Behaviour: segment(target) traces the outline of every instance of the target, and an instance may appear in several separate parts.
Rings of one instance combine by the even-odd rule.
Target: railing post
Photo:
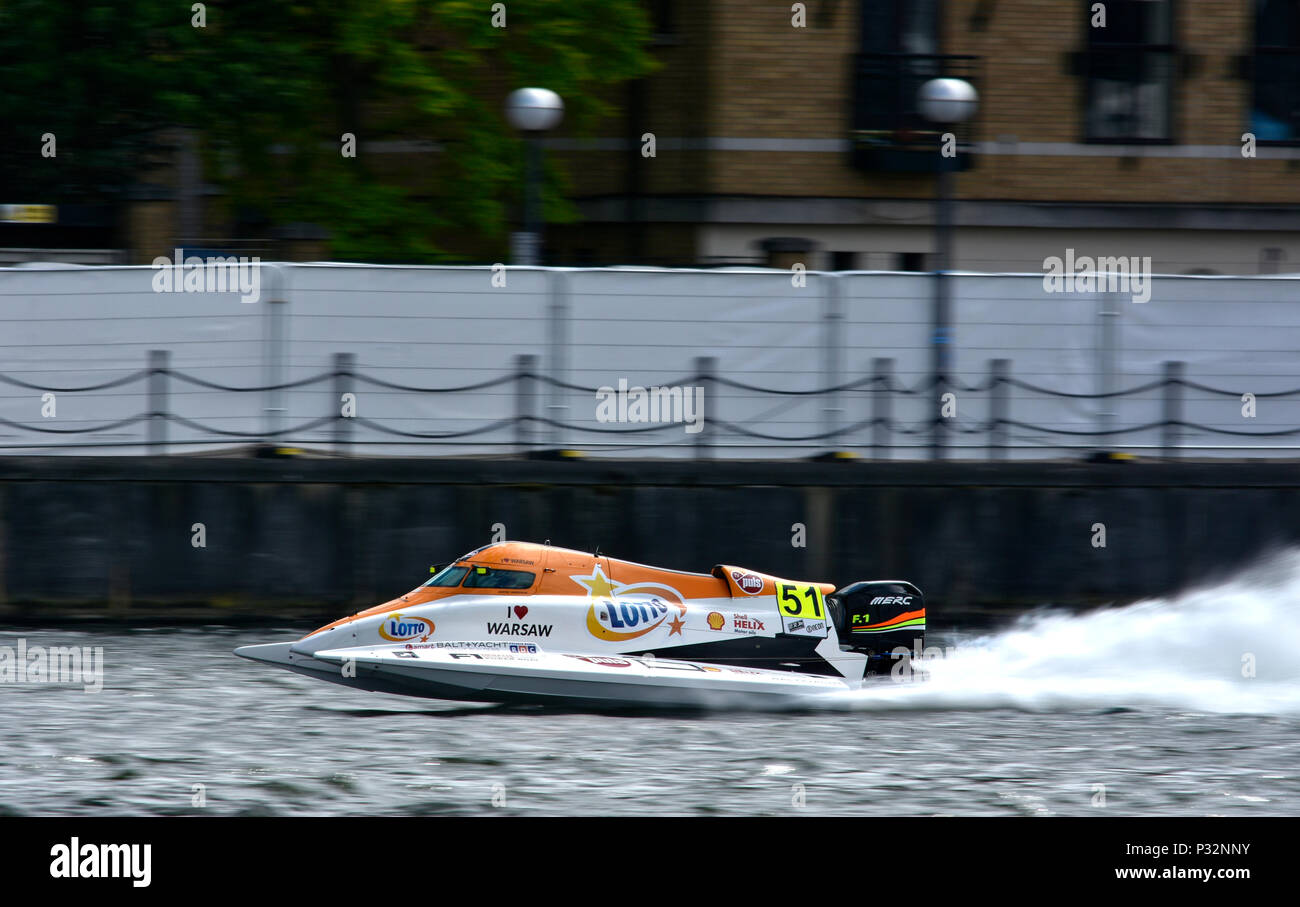
[[[352,391],[356,363],[354,353],[335,353],[334,358],[332,384],[333,384],[334,430],[333,447],[336,455],[344,456],[348,454],[352,436],[352,416],[344,414],[344,395]],[[356,413],[354,402],[351,412]]]
[[[568,360],[568,330],[569,312],[567,280],[563,271],[546,268],[545,275],[548,304],[548,372],[554,382],[567,382]],[[565,446],[566,441],[559,424],[567,422],[567,409],[568,391],[557,383],[552,383],[549,390],[548,417],[555,422],[549,433],[551,447],[558,449]]]
[[[872,361],[874,383],[871,394],[873,427],[873,459],[888,459],[888,449],[889,423],[891,419],[894,358],[876,357]]]
[[[518,454],[527,455],[532,448],[532,439],[534,434],[536,411],[536,376],[538,365],[538,356],[531,354],[523,354],[515,356],[515,443]]]
[[[952,168],[947,158],[939,155],[936,181],[934,286],[931,343],[933,384],[931,406],[935,406],[931,439],[931,460],[942,460],[947,458],[947,421],[942,414],[942,398],[948,391],[952,361],[952,279],[947,272],[952,268],[953,214],[952,185]]]
[[[1010,359],[992,359],[990,370],[990,438],[989,459],[1005,459],[1007,452],[1007,421],[1009,410],[1009,375]]]
[[[1181,434],[1180,430],[1183,414],[1182,381],[1185,369],[1185,363],[1180,361],[1165,361],[1164,366],[1163,409],[1162,448],[1164,457],[1171,458],[1176,457]]]
[[[822,378],[824,391],[822,403],[823,431],[827,436],[825,444],[828,449],[836,449],[843,446],[842,439],[835,434],[841,427],[843,412],[840,392],[829,389],[841,383],[844,339],[843,279],[839,274],[828,273],[820,276],[826,287],[823,303]]]
[[[168,395],[167,370],[169,366],[170,353],[166,350],[150,350],[148,356],[148,408],[149,412],[148,431],[148,448],[151,455],[162,455],[166,453],[167,437]]]
[[[282,267],[277,264],[259,264],[259,273],[267,303],[266,308],[263,351],[264,392],[263,430],[265,434],[265,442],[274,445],[282,442],[279,433],[283,426],[286,410],[284,389],[278,386],[284,384],[286,330],[285,319],[287,315],[285,277]]]
[[[696,459],[709,459],[712,455],[712,440],[713,428],[710,421],[717,410],[713,397],[715,386],[713,379],[717,365],[716,357],[703,356],[695,358],[696,378],[702,388],[702,403],[701,412],[697,414],[698,424],[701,430],[696,434],[695,451]]]
[[[1117,341],[1121,307],[1116,293],[1103,293],[1100,298],[1097,362],[1098,382],[1098,393],[1111,395],[1116,389],[1116,363]],[[1106,433],[1099,436],[1107,447],[1111,446],[1114,436],[1112,432],[1116,422],[1117,397],[1105,396],[1098,399],[1097,421],[1099,430]]]

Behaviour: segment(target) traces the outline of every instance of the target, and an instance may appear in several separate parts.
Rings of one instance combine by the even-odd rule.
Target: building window
[[[1281,274],[1286,257],[1283,249],[1275,247],[1261,248],[1259,274]]]
[[[1300,8],[1294,0],[1255,0],[1254,55],[1251,69],[1253,77],[1253,95],[1249,127],[1258,142],[1300,142]]]
[[[675,43],[677,36],[677,24],[673,0],[653,0],[649,5],[649,11],[653,37],[656,43]]]
[[[835,271],[850,271],[857,270],[857,253],[850,251],[833,251],[829,253],[830,261],[830,270]]]
[[[854,166],[864,170],[934,172],[940,159],[934,152],[943,130],[922,116],[918,98],[921,85],[936,77],[962,78],[979,86],[977,56],[942,54],[941,3],[937,0],[859,0],[859,52],[853,56],[853,103],[851,127]],[[952,128],[957,138],[957,160],[954,169],[969,168],[973,124],[968,122]]]
[[[906,272],[922,272],[928,270],[926,260],[926,253],[918,252],[905,252],[896,254],[895,270]]]
[[[1085,55],[1085,125],[1088,142],[1169,142],[1173,140],[1172,111],[1174,82],[1177,69],[1177,51],[1174,41],[1174,21],[1173,0],[1109,0],[1104,5],[1104,26],[1092,24],[1099,20],[1092,1],[1082,4],[1087,43]]]
[[[876,53],[930,55],[939,53],[940,34],[938,0],[862,0],[860,7],[861,26],[860,39],[862,53]]]

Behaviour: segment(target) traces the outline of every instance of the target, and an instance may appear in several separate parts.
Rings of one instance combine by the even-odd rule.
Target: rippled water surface
[[[1150,815],[1295,815],[1300,811],[1300,561],[1291,557],[1262,578],[1257,574],[1187,596],[1078,617],[1043,617],[965,646],[932,663],[927,683],[883,686],[798,712],[609,715],[446,703],[349,690],[236,658],[230,653],[237,645],[294,638],[302,629],[0,630],[0,644],[103,646],[104,689],[92,694],[70,685],[0,684],[0,812],[11,814],[259,814],[286,815],[380,814],[783,815],[799,814]]]

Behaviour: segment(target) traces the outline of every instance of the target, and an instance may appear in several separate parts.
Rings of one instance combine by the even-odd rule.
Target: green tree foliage
[[[187,15],[179,24],[176,5],[150,0],[74,5],[32,0],[0,0],[0,184],[5,202],[100,201],[117,197],[136,181],[160,150],[159,132],[174,120],[159,94],[187,68],[177,64],[184,41],[191,38]],[[42,135],[53,134],[57,155],[52,158],[41,157]]]
[[[431,239],[440,230],[492,241],[502,249],[522,179],[522,148],[501,112],[506,93],[523,85],[542,85],[560,93],[566,104],[565,133],[582,135],[611,112],[605,96],[611,86],[649,71],[649,22],[637,0],[504,0],[505,28],[493,27],[503,11],[484,0],[230,0],[205,4],[206,28],[193,28],[191,3],[174,0],[90,0],[74,6],[39,0],[0,0],[0,185],[10,201],[114,200],[159,162],[159,142],[170,126],[193,129],[200,135],[206,181],[220,185],[245,223],[313,222],[330,230],[333,252],[339,258],[420,261],[440,256]],[[394,173],[395,156],[374,152],[371,142],[435,142],[440,152],[419,156],[419,166]],[[549,221],[569,219],[552,161],[544,204]],[[55,133],[59,157],[40,157],[40,136]],[[341,136],[356,135],[357,157],[342,157]]]

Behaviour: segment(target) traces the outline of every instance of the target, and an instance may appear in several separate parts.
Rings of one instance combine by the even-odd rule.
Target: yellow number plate
[[[803,618],[815,620],[824,619],[826,615],[823,594],[817,586],[809,584],[781,583],[777,582],[778,607],[783,617],[794,618]]]

